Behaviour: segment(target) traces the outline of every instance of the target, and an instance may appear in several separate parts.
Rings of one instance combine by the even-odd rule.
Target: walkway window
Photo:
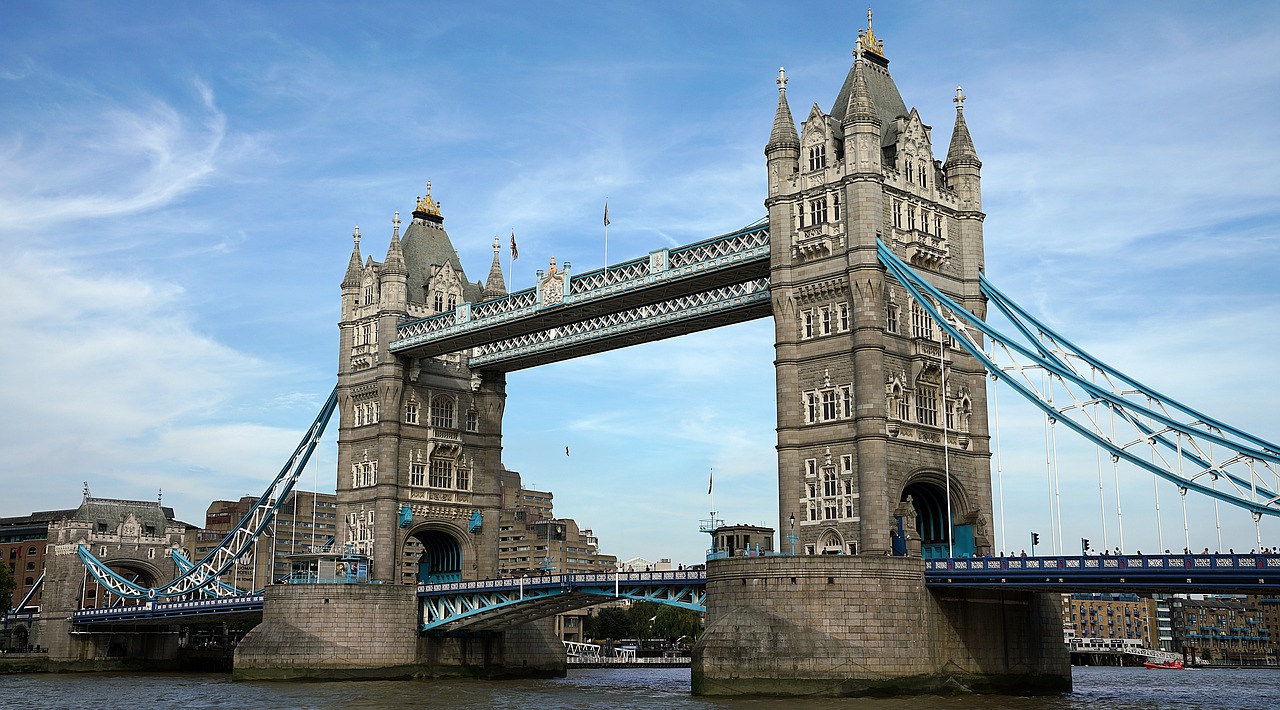
[[[438,395],[432,399],[431,406],[431,426],[439,428],[453,428],[454,424],[454,400],[450,397]]]
[[[452,462],[444,459],[432,459],[430,467],[430,486],[436,488],[448,488],[452,487]]]

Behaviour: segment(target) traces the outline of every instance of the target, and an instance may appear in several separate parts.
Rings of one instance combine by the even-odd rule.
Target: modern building
[[[1079,593],[1064,596],[1064,632],[1068,638],[1100,639],[1105,640],[1131,639],[1140,641],[1143,648],[1160,649],[1155,604],[1154,600],[1133,594]]]
[[[261,537],[252,552],[221,580],[242,589],[258,589],[274,580],[280,580],[290,573],[290,555],[310,552],[332,544],[337,531],[336,498],[335,494],[296,490],[290,492],[280,506],[266,535]],[[227,534],[236,528],[243,518],[252,511],[258,500],[257,496],[245,496],[236,501],[214,500],[207,508],[204,528],[198,532],[191,560],[198,561],[220,544]]]

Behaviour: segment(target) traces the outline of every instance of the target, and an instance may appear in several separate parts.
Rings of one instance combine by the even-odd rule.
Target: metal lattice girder
[[[224,596],[241,592],[218,581],[249,549],[271,522],[280,505],[292,490],[315,449],[337,405],[337,390],[336,386],[289,460],[250,510],[233,530],[199,562],[162,587],[143,587],[113,571],[82,543],[76,552],[90,575],[110,593],[120,597],[133,599],[146,598],[150,599],[191,595]]]
[[[444,632],[465,629],[469,631],[499,630],[572,610],[602,603],[603,598],[624,598],[639,601],[647,601],[705,612],[705,573],[700,571],[643,573],[551,575],[524,579],[509,578],[445,584],[420,584],[418,595],[421,600],[421,629],[428,631]]]
[[[19,612],[27,606],[41,588],[45,577],[46,571],[42,571],[31,587],[17,605],[11,610],[6,611],[5,613],[14,613]]]
[[[1280,516],[1280,447],[1203,414],[1144,385],[1082,350],[1031,316],[982,277],[982,294],[1013,323],[1016,334],[1003,333],[962,308],[880,244],[878,251],[881,262],[944,331],[997,378],[1043,411],[1054,422],[1063,424],[1111,454],[1114,463],[1122,460],[1177,485],[1184,496],[1189,490],[1246,509],[1257,518],[1263,515]],[[985,352],[980,344],[984,337],[992,341],[991,354]]]
[[[1106,591],[1257,592],[1273,589],[1280,580],[1280,554],[1174,554],[1162,555],[1012,557],[995,558],[989,557],[933,559],[924,561],[926,586],[1049,590],[1063,592]]]
[[[503,371],[511,371],[601,352],[641,343],[654,341],[769,316],[772,310],[768,278],[754,280],[647,305],[479,346],[468,360],[469,367]]]
[[[518,291],[502,298],[476,304],[463,304],[455,311],[400,323],[396,340],[388,346],[391,352],[419,357],[429,357],[514,338],[667,301],[766,276],[769,270],[769,226],[763,219],[741,230],[570,277],[567,293],[555,303],[540,303],[535,288]]]
[[[264,602],[264,594],[259,592],[194,600],[167,602],[147,601],[136,605],[76,610],[71,617],[72,623],[77,625],[126,623],[135,624],[171,624],[179,620],[192,620],[213,617],[224,620],[229,616],[249,618],[261,614]]]

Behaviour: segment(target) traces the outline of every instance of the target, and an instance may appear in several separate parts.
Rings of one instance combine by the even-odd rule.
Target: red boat
[[[1143,664],[1146,669],[1163,669],[1180,670],[1184,669],[1183,662],[1180,660],[1173,660],[1175,661],[1157,663],[1153,662],[1146,662]]]

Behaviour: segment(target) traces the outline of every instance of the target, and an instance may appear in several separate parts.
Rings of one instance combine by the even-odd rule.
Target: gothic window
[[[815,423],[818,419],[818,398],[816,393],[810,393],[806,395],[807,405],[807,423]]]
[[[898,306],[891,301],[886,303],[886,331],[893,333],[898,333]]]
[[[805,463],[806,465],[806,474],[809,476],[816,476],[816,459],[807,459]]]
[[[826,519],[833,520],[837,518],[837,514],[838,508],[836,505],[827,505],[824,509]]]
[[[466,430],[469,432],[478,432],[478,415],[476,411],[472,410],[468,410],[466,414]]]
[[[841,466],[843,473],[848,474],[852,473],[852,455],[843,455],[841,458]],[[848,486],[846,486],[846,493],[849,493]]]
[[[841,218],[841,211],[840,196],[839,191],[833,194],[832,200],[833,220],[838,222]]]
[[[910,393],[905,391],[899,391],[898,405],[897,410],[897,419],[904,421],[911,421],[911,404]]]
[[[410,466],[410,485],[412,486],[421,487],[425,485],[425,464],[421,463],[412,463]]]
[[[373,287],[370,285],[365,285],[363,293],[363,305],[368,305],[372,304],[373,300]]]
[[[919,183],[922,188],[927,186],[926,174],[927,174],[925,162],[921,161],[919,165]]]
[[[929,233],[930,221],[930,214],[928,210],[922,208],[921,213],[921,230],[927,234]]]
[[[919,303],[913,299],[911,305],[913,337],[919,338],[932,339],[933,335],[933,321],[931,317]]]
[[[945,400],[945,425],[948,430],[955,430],[955,425],[954,414],[955,404],[954,400]]]
[[[895,228],[902,228],[903,220],[902,216],[903,212],[903,206],[902,202],[898,200],[893,200],[893,223]]]
[[[822,335],[828,335],[832,333],[831,313],[829,308],[824,307],[821,309],[822,331]]]
[[[839,487],[837,478],[834,471],[829,471],[824,474],[823,481],[823,493],[825,497],[832,497],[839,494]]]
[[[436,488],[448,488],[452,487],[453,478],[452,471],[452,462],[445,459],[433,459],[430,464],[430,471],[429,486]]]
[[[405,422],[409,424],[416,424],[419,422],[418,403],[415,401],[411,401],[406,405],[405,416]]]
[[[812,311],[807,310],[802,313],[803,331],[803,338],[810,338],[814,337],[814,315]]]
[[[845,518],[853,518],[853,510],[852,505],[847,504],[845,507]],[[852,551],[852,546],[857,543],[850,543],[851,549],[850,554],[857,554]]]
[[[810,521],[813,521],[817,519],[817,509],[814,507],[810,507],[808,511]],[[812,554],[812,550],[811,546],[806,546],[806,554]]]
[[[812,499],[817,497],[817,484],[808,484],[808,497]]]
[[[915,230],[916,226],[917,208],[913,205],[909,205],[907,210],[908,222],[908,230]]]
[[[851,418],[853,415],[853,402],[851,386],[846,385],[840,387],[840,395],[842,415],[845,418]]]
[[[935,218],[935,229],[934,233],[940,237],[944,236],[942,231],[943,227],[943,220],[941,214],[936,214],[934,220]]]
[[[849,314],[849,309],[847,303],[841,303],[839,306],[839,330],[842,332],[846,332],[850,329]]]
[[[444,313],[444,295],[442,291],[436,291],[434,294],[433,303],[434,309],[436,313]]]
[[[458,468],[455,475],[456,489],[465,491],[470,489],[469,471],[466,469]]]
[[[810,224],[818,224],[827,222],[828,210],[826,197],[812,200],[809,202],[810,214]]]
[[[437,428],[453,428],[454,424],[454,400],[450,397],[442,395],[437,395],[431,399],[431,426]]]
[[[378,462],[365,460],[358,462],[352,464],[352,488],[359,488],[372,486],[377,484],[377,474]]]
[[[808,154],[809,162],[809,171],[820,170],[826,166],[826,148],[825,144],[819,144],[809,148]]]
[[[365,323],[360,328],[360,338],[358,344],[369,344],[372,340],[372,327],[371,323]]]
[[[938,420],[938,408],[937,403],[938,389],[935,385],[923,382],[918,382],[915,393],[916,405],[916,419],[918,423],[930,426],[937,426]]]
[[[905,160],[905,178],[908,183],[913,182],[913,167],[911,162],[909,158]]]
[[[457,305],[457,298],[456,294],[450,293],[447,299],[447,311],[452,312],[456,309]]]
[[[838,412],[836,392],[833,390],[824,390],[822,394],[823,408],[822,412],[824,421],[829,421],[838,418]]]

